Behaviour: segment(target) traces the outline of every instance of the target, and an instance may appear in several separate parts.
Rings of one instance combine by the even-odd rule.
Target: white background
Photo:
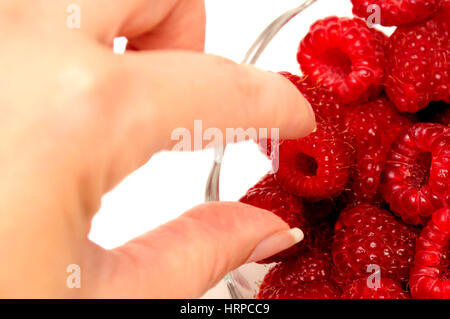
[[[147,164],[124,180],[121,184],[104,197],[101,209],[93,220],[90,239],[106,248],[113,248],[178,216],[190,208],[203,202],[205,184],[213,158],[212,149],[203,152],[187,153],[164,152],[154,155]],[[247,50],[263,29],[280,14],[299,5],[303,0],[206,0],[207,18],[206,52],[227,57],[237,62],[241,61]],[[331,15],[351,16],[351,0],[319,0],[312,7],[288,23],[270,45],[259,61],[258,66],[266,70],[300,72],[295,58],[299,42],[306,33],[310,25],[319,18]],[[221,199],[226,200],[237,200],[270,168],[270,164],[259,152],[253,142],[228,147],[224,162],[221,181]],[[205,296],[229,298],[223,283]]]

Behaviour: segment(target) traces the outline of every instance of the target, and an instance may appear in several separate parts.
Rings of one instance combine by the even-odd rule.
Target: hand
[[[102,196],[129,174],[148,161],[152,154],[172,147],[171,132],[178,127],[192,128],[195,119],[203,119],[203,127],[231,128],[235,127],[280,128],[281,136],[287,138],[302,137],[314,129],[315,121],[310,106],[292,85],[281,76],[234,63],[223,58],[203,54],[205,20],[204,3],[199,0],[77,0],[81,10],[81,29],[71,29],[66,26],[67,6],[74,1],[33,0],[33,7],[25,0],[17,0],[0,3],[0,25],[4,49],[0,53],[0,163],[3,168],[0,181],[0,297],[143,297],[148,298],[199,297],[229,271],[250,260],[261,259],[288,247],[300,239],[292,235],[287,224],[269,212],[238,203],[216,203],[199,205],[177,219],[114,250],[104,250],[87,239],[91,220],[99,208]],[[81,289],[69,289],[66,284],[68,264],[78,264],[81,270]],[[113,54],[111,46],[115,36],[126,36],[132,49],[123,55]]]

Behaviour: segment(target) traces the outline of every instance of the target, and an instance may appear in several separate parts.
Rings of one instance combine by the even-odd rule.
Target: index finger
[[[274,128],[279,128],[280,138],[298,138],[309,134],[315,127],[315,117],[311,106],[293,84],[282,76],[277,74],[260,70],[250,66],[243,66],[219,57],[184,51],[157,51],[132,53],[116,57],[122,60],[116,65],[121,65],[122,73],[120,88],[121,97],[114,107],[116,115],[112,118],[111,128],[121,131],[122,143],[116,143],[115,154],[126,154],[126,160],[130,161],[121,175],[130,173],[144,163],[155,152],[165,149],[170,149],[174,142],[170,140],[174,129],[184,128],[194,136],[194,120],[202,120],[202,129],[215,128],[225,133],[227,128],[254,128],[258,131],[265,128],[269,132]]]

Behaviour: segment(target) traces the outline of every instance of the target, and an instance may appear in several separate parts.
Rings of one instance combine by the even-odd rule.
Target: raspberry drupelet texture
[[[343,289],[342,299],[410,299],[409,294],[404,290],[399,282],[392,280],[388,278],[380,278],[379,287],[369,287],[368,283],[366,278],[361,278],[354,281]]]
[[[412,122],[409,118],[397,112],[394,105],[384,97],[382,97],[365,103],[357,103],[344,107],[343,112],[345,127],[354,138],[357,149],[365,150],[369,147],[376,147],[383,145],[390,144],[401,131],[411,126]]]
[[[330,89],[320,85],[309,76],[302,76],[294,75],[288,72],[281,72],[281,74],[291,81],[310,103],[316,115],[316,121],[322,121],[334,123],[341,126],[343,119],[343,112],[341,103],[337,95],[333,93]]]
[[[276,179],[282,188],[291,193],[313,202],[336,197],[343,191],[349,179],[351,168],[354,164],[354,155],[355,151],[352,145],[348,141],[347,133],[341,131],[338,127],[323,122],[318,124],[317,131],[304,138],[293,140],[282,140],[279,146],[279,151],[278,170],[275,174]]]
[[[450,204],[450,128],[439,124],[427,123],[418,123],[397,137],[393,143],[387,157],[381,177],[380,187],[384,200],[390,205],[390,209],[399,216],[407,223],[417,225],[424,225],[435,210]]]
[[[306,282],[291,286],[271,286],[263,284],[260,288],[259,292],[257,296],[258,299],[338,299],[340,296],[340,292],[338,288],[330,281],[315,281],[311,282]]]
[[[367,19],[372,15],[377,13],[375,7],[379,8],[380,24],[384,26],[396,26],[415,23],[424,20],[429,17],[438,10],[440,4],[440,0],[352,0],[353,6],[353,13],[358,16]]]
[[[335,226],[335,236],[332,248],[332,254],[335,267],[335,273],[334,280],[340,287],[344,287],[356,279],[369,277],[368,266],[372,264],[378,265],[381,269],[381,275],[405,283],[409,277],[409,271],[412,264],[415,248],[416,234],[415,230],[397,220],[390,212],[367,204],[362,204],[342,212]]]
[[[312,25],[308,33],[300,43],[297,59],[304,74],[310,76],[313,80],[334,92],[344,104],[379,93],[381,84],[384,76],[385,58],[384,46],[387,40],[384,34],[368,27],[365,21],[358,19],[329,17],[318,21]]]
[[[272,174],[267,174],[240,199],[240,202],[271,211],[282,219],[292,228],[297,227],[301,229],[305,236],[304,240],[292,247],[276,255],[260,261],[260,263],[267,263],[278,262],[292,256],[294,256],[300,253],[308,246],[309,236],[309,224],[304,215],[305,211],[303,204],[294,196],[284,191],[279,187]]]
[[[386,91],[390,99],[396,106],[399,111],[412,113],[424,108],[432,101],[450,101],[450,40],[449,31],[450,10],[442,10],[429,20],[422,23],[398,28],[389,39],[386,51],[387,58],[386,79]]]
[[[380,192],[379,192],[380,178],[382,170],[387,153],[388,147],[380,143],[378,147],[368,147],[363,151],[357,151],[355,169],[352,174],[351,179],[351,185],[348,191],[350,201],[354,206],[362,203],[369,203],[375,205],[380,205],[382,202],[382,198]]]
[[[293,298],[298,299],[338,298],[340,293],[334,285],[329,279],[331,274],[332,262],[330,253],[324,250],[318,249],[311,249],[303,254],[280,263],[274,266],[266,275],[260,287],[258,298],[267,299],[289,299]]]
[[[383,165],[388,151],[393,141],[398,134],[412,125],[411,121],[406,117],[398,113],[395,108],[387,99],[383,97],[366,103],[351,105],[344,107],[344,124],[345,128],[353,138],[356,149],[356,165],[351,177],[351,188],[349,192],[350,200],[355,204],[366,202],[367,203],[380,204],[382,199],[379,190],[380,177]]]
[[[265,277],[264,281],[272,286],[295,285],[300,283],[323,280],[326,280],[330,278],[332,263],[331,254],[325,250],[317,249],[312,249],[302,254],[280,263],[274,266]]]
[[[449,245],[450,235],[450,209],[446,207],[435,212],[427,225],[422,231],[417,242],[416,255],[415,254],[414,266],[411,271],[411,275],[409,283],[412,296],[416,298],[450,299],[450,249]]]

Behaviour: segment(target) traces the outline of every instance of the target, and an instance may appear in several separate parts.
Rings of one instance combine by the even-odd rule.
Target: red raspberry
[[[342,107],[339,102],[339,98],[331,90],[320,85],[309,76],[304,76],[302,77],[285,72],[281,72],[281,74],[290,80],[306,98],[311,105],[315,113],[317,121],[325,121],[340,124],[342,121],[342,113],[343,115]]]
[[[304,215],[304,206],[296,197],[282,190],[276,182],[272,174],[267,174],[240,199],[240,202],[271,211],[272,212],[281,218],[292,228],[297,227],[301,229],[305,235],[305,239],[296,245],[274,256],[267,258],[259,263],[269,263],[281,261],[293,255],[297,255],[305,249],[309,245],[308,241],[309,235],[309,224]]]
[[[342,212],[335,226],[335,236],[332,248],[332,254],[336,272],[335,281],[341,286],[345,286],[355,279],[366,278],[371,274],[368,270],[368,266],[372,264],[380,266],[381,276],[404,282],[408,281],[409,269],[413,260],[416,236],[414,230],[395,219],[393,215],[386,211],[368,204],[362,204]]]
[[[349,133],[353,136],[357,152],[356,157],[356,168],[352,175],[350,199],[355,204],[363,202],[375,204],[381,203],[381,196],[378,191],[381,172],[389,148],[396,136],[403,130],[412,125],[411,121],[397,112],[392,104],[385,98],[381,98],[364,104],[357,104],[345,107],[344,122],[345,127]]]
[[[440,0],[352,0],[353,6],[353,13],[358,16],[366,19],[375,12],[368,7],[371,5],[377,5],[380,9],[380,24],[384,26],[396,26],[414,23],[421,21],[429,17],[439,9]]]
[[[265,283],[271,286],[288,286],[306,282],[327,280],[330,276],[332,264],[332,261],[330,253],[324,250],[318,249],[312,249],[298,256],[275,265],[266,275],[264,279]]]
[[[337,299],[340,297],[340,293],[333,283],[329,281],[313,281],[291,286],[270,286],[262,285],[259,292],[257,296],[258,299]]]
[[[354,163],[354,148],[347,142],[348,137],[345,133],[326,123],[318,123],[317,131],[304,138],[293,140],[284,140],[280,143],[279,152],[278,170],[275,174],[275,178],[279,182],[281,187],[287,191],[311,201],[317,201],[336,197],[343,191],[348,181],[351,167]]]
[[[380,189],[385,201],[389,203],[391,210],[397,214],[407,223],[416,225],[426,223],[432,213],[437,209],[450,203],[450,128],[439,124],[427,123],[418,123],[405,132],[399,135],[393,143],[387,156],[384,168],[381,176]]]
[[[438,101],[443,100],[450,103],[450,38],[449,34],[450,24],[446,21],[450,20],[450,10],[442,10],[438,15],[427,21],[417,25],[399,27],[390,38],[387,48],[386,91],[391,101],[396,105],[397,109],[403,112],[416,112],[425,107],[432,101]]]
[[[411,289],[411,293],[414,298],[435,298],[450,299],[450,248],[449,244],[450,236],[450,208],[442,208],[434,213],[427,226],[423,229],[417,242],[416,252],[414,266],[411,271],[411,275],[409,285]]]
[[[370,147],[366,150],[357,152],[356,167],[351,179],[351,189],[349,192],[351,202],[355,205],[362,203],[370,203],[376,205],[380,205],[382,201],[381,195],[379,191],[380,177],[388,149],[385,145],[379,144],[379,146]]]
[[[266,275],[261,286],[258,294],[258,298],[283,299],[299,299],[338,298],[339,293],[335,286],[329,280],[331,272],[332,262],[330,253],[324,250],[317,249],[313,249],[295,258],[280,263],[273,267]]]
[[[366,149],[369,147],[375,147],[392,143],[398,133],[412,124],[410,120],[396,111],[394,106],[384,97],[362,104],[354,104],[344,108],[344,126],[355,139],[357,149]]]
[[[361,278],[354,281],[346,287],[343,291],[341,298],[346,299],[409,299],[408,293],[404,290],[399,282],[392,280],[388,278],[380,278],[380,287],[376,288],[369,288],[366,278]]]
[[[387,38],[381,33],[368,27],[363,20],[346,18],[328,17],[313,24],[305,37],[300,44],[297,59],[304,73],[325,87],[330,88],[344,103],[351,102],[378,92],[384,75],[385,60],[384,45]]]

